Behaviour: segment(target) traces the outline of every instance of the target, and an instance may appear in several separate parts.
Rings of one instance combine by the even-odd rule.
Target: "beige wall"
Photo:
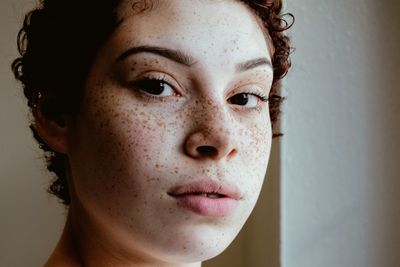
[[[0,90],[0,123],[1,127],[0,152],[0,266],[9,267],[40,266],[44,262],[55,243],[61,230],[63,209],[52,200],[45,192],[49,178],[43,170],[44,168],[39,150],[35,144],[27,127],[28,115],[21,89],[14,80],[11,74],[10,67],[12,61],[16,56],[16,35],[23,18],[22,14],[32,6],[32,1],[18,1],[6,0],[0,2],[0,79],[1,83]]]

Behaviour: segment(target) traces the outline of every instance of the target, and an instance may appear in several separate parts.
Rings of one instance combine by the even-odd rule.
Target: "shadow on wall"
[[[400,2],[396,0],[374,2],[375,10],[373,19],[377,24],[372,33],[376,36],[373,56],[376,62],[374,69],[375,90],[371,93],[376,101],[367,106],[365,112],[370,120],[369,143],[371,150],[368,167],[371,174],[373,187],[369,188],[371,195],[369,199],[371,227],[372,236],[367,242],[372,255],[376,255],[370,258],[371,266],[384,266],[393,267],[400,266],[400,156],[400,34],[399,30],[400,22]]]

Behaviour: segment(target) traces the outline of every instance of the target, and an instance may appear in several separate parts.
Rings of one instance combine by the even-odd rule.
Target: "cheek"
[[[263,163],[267,163],[269,156],[271,144],[272,136],[271,122],[270,122],[268,110],[264,110],[257,119],[252,121],[248,124],[246,126],[244,130],[240,132],[240,137],[242,149],[244,155],[252,166],[256,168],[261,166],[264,168],[265,164],[260,164],[260,161],[266,161]]]
[[[240,186],[247,189],[246,192],[247,197],[250,199],[249,204],[251,205],[255,204],[263,183],[268,163],[270,153],[272,137],[272,133],[268,116],[267,115],[258,120],[248,125],[245,130],[242,131],[241,136],[242,157],[238,159],[235,172],[241,173]]]
[[[91,199],[90,201],[115,212],[124,210],[116,206],[122,206],[126,203],[130,203],[134,206],[144,205],[149,193],[147,188],[154,188],[154,184],[160,184],[158,172],[160,157],[160,151],[168,151],[166,147],[170,142],[161,142],[169,130],[166,124],[141,109],[111,96],[102,96],[102,101],[97,103],[88,98],[91,104],[89,109],[85,112],[85,116],[82,122],[91,127],[81,127],[80,141],[79,150],[75,164],[79,166],[72,168],[80,172],[73,176],[77,183],[78,194]],[[79,165],[82,161],[86,165]]]

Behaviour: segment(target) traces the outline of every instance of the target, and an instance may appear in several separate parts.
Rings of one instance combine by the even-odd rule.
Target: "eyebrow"
[[[241,72],[255,68],[259,66],[267,66],[272,67],[271,61],[266,57],[260,57],[262,58],[258,58],[247,61],[243,63],[239,63],[236,67],[237,72]]]
[[[162,47],[154,46],[139,46],[130,48],[117,57],[116,62],[121,61],[127,58],[132,55],[142,53],[150,53],[158,55],[169,59],[180,64],[190,67],[194,65],[197,61],[191,56],[181,51]],[[235,68],[237,72],[243,72],[263,65],[272,67],[271,61],[266,57],[262,57],[254,59],[241,63],[237,64]]]
[[[180,51],[161,47],[151,46],[139,46],[137,47],[133,47],[129,49],[123,53],[118,57],[116,61],[121,61],[132,55],[140,53],[150,53],[158,55],[169,59],[178,63],[189,67],[195,64],[196,60],[191,56],[184,53]]]

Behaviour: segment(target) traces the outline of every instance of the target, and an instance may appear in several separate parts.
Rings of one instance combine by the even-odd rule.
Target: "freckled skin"
[[[234,66],[238,63],[260,57],[270,58],[263,33],[252,14],[244,5],[234,1],[192,1],[170,0],[167,5],[162,2],[152,10],[134,16],[129,0],[120,5],[119,13],[123,21],[99,52],[88,78],[81,110],[71,131],[68,152],[72,201],[71,208],[72,222],[76,229],[95,238],[110,254],[103,253],[98,259],[85,259],[89,266],[103,266],[101,262],[112,262],[117,266],[169,266],[200,266],[200,262],[215,256],[223,251],[238,233],[256,203],[266,171],[271,142],[271,128],[267,103],[259,101],[257,110],[235,105],[228,101],[233,95],[255,89],[267,95],[272,82],[272,69],[267,65],[236,74]],[[175,200],[166,193],[173,187],[202,177],[211,177],[234,184],[242,190],[243,196],[238,208],[231,215],[216,218],[200,216],[188,210],[178,207]],[[146,53],[136,54],[120,62],[114,60],[133,45],[150,45],[182,50],[196,59],[196,64],[189,68],[157,55]],[[163,74],[169,78],[177,91],[175,95],[152,97],[129,83],[140,78],[143,73]],[[218,154],[212,157],[200,154],[195,148],[205,145],[213,146]],[[82,258],[90,257],[89,245],[83,239],[78,242]],[[106,259],[111,254],[114,260]],[[184,264],[193,261],[193,265]]]

